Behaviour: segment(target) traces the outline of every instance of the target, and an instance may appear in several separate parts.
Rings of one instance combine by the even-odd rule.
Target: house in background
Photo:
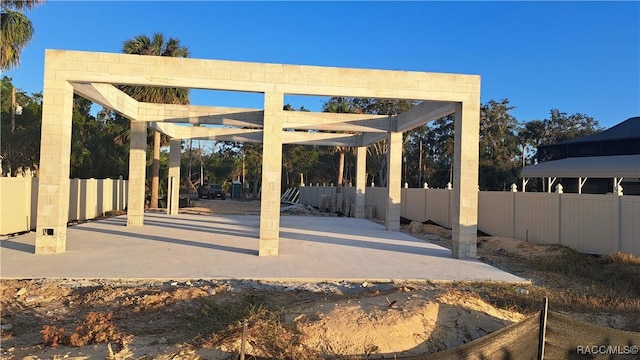
[[[633,117],[617,125],[598,133],[556,144],[540,146],[538,150],[538,164],[525,167],[521,170],[521,175],[526,182],[528,178],[547,178],[546,187],[548,191],[554,189],[557,183],[562,184],[564,192],[571,193],[579,193],[602,194],[617,192],[620,185],[625,195],[640,195],[640,117]]]

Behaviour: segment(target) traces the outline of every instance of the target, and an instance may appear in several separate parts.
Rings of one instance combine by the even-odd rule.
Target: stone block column
[[[43,116],[42,114],[40,163],[35,250],[35,254],[47,254],[64,252],[66,248],[66,241],[69,203],[71,135],[72,127],[73,97],[73,86],[66,81],[55,79],[55,72],[47,62],[45,69],[43,95]]]
[[[130,148],[129,175],[128,187],[127,220],[127,226],[142,226],[144,222],[145,188],[146,166],[146,157],[147,137],[146,122],[131,120]]]
[[[452,221],[452,255],[458,259],[475,258],[477,250],[478,182],[479,137],[479,123],[480,113],[479,100],[460,103],[456,104],[454,127],[454,153],[453,176],[453,204],[451,217]]]
[[[268,92],[264,94],[265,101],[264,110],[263,153],[260,228],[259,256],[278,256],[280,210],[282,155],[282,124],[283,94],[276,92]]]
[[[398,132],[390,132],[388,139],[389,144],[387,158],[388,169],[387,184],[387,206],[385,220],[385,229],[391,231],[396,231],[400,230],[401,191],[402,148],[402,133]]]
[[[177,215],[179,212],[179,200],[180,178],[181,148],[181,139],[170,139],[169,171],[168,174],[167,215]]]
[[[363,146],[356,149],[356,184],[355,207],[355,218],[365,218],[365,200],[366,178],[366,163],[367,147]]]

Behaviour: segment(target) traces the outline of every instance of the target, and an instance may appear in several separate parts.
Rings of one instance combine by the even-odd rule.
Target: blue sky
[[[23,53],[21,67],[3,74],[13,78],[15,86],[29,92],[42,91],[44,52],[47,48],[121,53],[122,42],[137,35],[158,31],[181,40],[195,58],[363,68],[477,74],[482,76],[482,102],[507,98],[515,108],[512,112],[520,122],[546,118],[553,107],[568,113],[586,113],[608,128],[630,117],[640,115],[640,2],[275,2],[69,1],[49,1],[27,13],[35,25],[35,38]],[[190,96],[194,104],[262,108],[262,95],[197,91]],[[323,99],[290,97],[284,100],[295,106],[319,110]]]

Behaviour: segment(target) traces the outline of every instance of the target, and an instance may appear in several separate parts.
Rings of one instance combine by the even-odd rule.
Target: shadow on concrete
[[[284,237],[296,241],[305,241],[342,246],[346,246],[385,251],[405,253],[416,255],[424,255],[445,258],[451,258],[451,254],[449,250],[444,248],[440,249],[426,248],[426,247],[397,244],[364,240],[349,239],[344,237],[339,237],[328,235],[327,233],[307,234],[295,232],[289,232],[280,230],[280,238]],[[396,240],[410,242],[409,240]]]
[[[157,215],[153,214],[145,213],[145,225],[146,223],[146,219],[150,218],[154,218],[162,220],[164,222],[168,220],[174,219],[181,222],[192,222],[210,224],[235,225],[245,225],[248,223],[246,221],[242,221],[238,219],[234,219],[233,217],[238,215],[230,215],[232,216],[227,215],[223,216],[219,215],[190,215],[190,217],[179,216],[177,217],[165,215]],[[197,216],[206,219],[206,220],[192,218]],[[225,219],[228,221],[219,221],[216,219]],[[239,215],[247,217],[253,215]]]
[[[10,240],[2,240],[4,241],[0,241],[0,248],[4,248],[26,253],[33,254],[35,253],[35,245],[32,245],[18,242]]]
[[[76,229],[81,231],[102,233],[104,234],[121,236],[130,238],[133,237],[137,239],[142,239],[181,245],[199,247],[208,249],[217,250],[249,255],[258,255],[258,250],[254,250],[235,247],[217,244],[199,242],[195,241],[149,235],[139,234],[134,234],[127,232],[112,230],[99,229],[82,227],[77,227]]]
[[[257,238],[258,234],[252,229],[245,232],[240,231],[236,231],[224,230],[219,228],[202,226],[197,226],[179,225],[175,223],[169,223],[161,221],[145,220],[145,225],[156,226],[164,228],[168,228],[185,231],[192,231],[205,233],[210,234],[214,234],[234,236],[245,237],[250,237]]]

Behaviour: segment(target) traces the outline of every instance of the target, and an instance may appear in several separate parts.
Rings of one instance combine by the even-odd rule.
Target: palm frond
[[[23,14],[19,12],[4,9],[0,16],[0,69],[7,70],[19,66],[19,57],[23,49],[30,41],[33,35],[34,30],[31,21]]]

